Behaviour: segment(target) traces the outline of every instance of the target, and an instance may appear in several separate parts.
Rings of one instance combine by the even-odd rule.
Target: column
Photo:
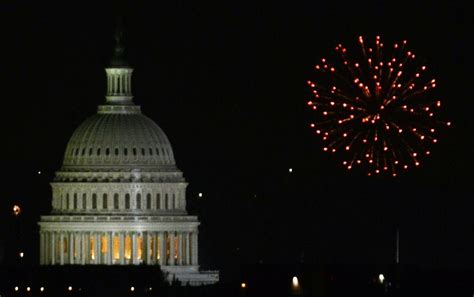
[[[145,251],[146,253],[144,259],[146,260],[145,263],[149,265],[150,263],[151,265],[151,256],[150,252],[153,250],[150,247],[150,234],[149,232],[145,232],[144,234],[145,238]]]
[[[160,248],[160,257],[159,264],[163,266],[163,265],[167,265],[166,256],[166,239],[165,234],[164,232],[160,232],[159,236]]]
[[[119,235],[120,246],[119,251],[119,258],[120,264],[123,265],[125,264],[125,254],[124,256],[125,248],[124,234],[125,235],[122,231]]]
[[[189,233],[187,232],[183,235],[185,235],[185,263],[186,265],[190,265],[190,248]]]
[[[50,232],[45,232],[45,254],[44,252],[45,260],[45,264],[48,265],[51,263],[50,258]]]
[[[178,234],[178,255],[177,264],[179,265],[183,265],[183,234],[184,233],[180,232]]]
[[[80,260],[81,258],[81,264],[84,265],[85,265],[86,261],[86,254],[88,250],[87,247],[88,246],[87,243],[88,243],[87,238],[85,233],[81,233],[81,244],[82,246],[81,251],[81,255]]]
[[[192,244],[192,265],[198,265],[198,240],[197,231],[195,232],[193,232],[191,236]]]
[[[81,246],[81,240],[80,235],[77,231],[74,235],[75,246],[74,263],[75,264],[80,264]]]
[[[68,262],[68,264],[73,264],[74,262],[74,238],[73,233],[69,233],[67,234],[68,242],[68,250],[67,248],[68,253],[67,255],[69,256],[66,262]]]
[[[95,259],[94,264],[100,264],[100,234],[98,233],[94,233],[95,243],[94,247]]]
[[[138,263],[137,258],[137,250],[138,248],[137,235],[134,231],[132,234],[132,264],[136,264]]]
[[[40,265],[44,265],[44,252],[45,248],[44,243],[44,232],[41,231],[40,234]]]
[[[50,251],[51,253],[51,264],[54,265],[55,263],[55,233],[53,232],[51,232],[50,241],[51,247]]]
[[[107,259],[108,265],[112,265],[113,263],[113,249],[112,251],[113,245],[113,234],[112,232],[108,232],[108,257]]]
[[[150,235],[152,239],[151,244],[151,260],[150,264],[156,265],[156,256],[158,255],[156,251],[156,241],[158,240],[158,236],[156,236],[156,232],[151,232]]]
[[[65,250],[64,241],[64,236],[63,232],[61,232],[59,238],[59,249],[60,261],[60,265],[64,265],[64,248]]]
[[[170,239],[170,261],[169,265],[175,265],[175,257],[174,259],[175,251],[175,247],[174,242],[175,236],[174,232],[169,232],[168,235]]]

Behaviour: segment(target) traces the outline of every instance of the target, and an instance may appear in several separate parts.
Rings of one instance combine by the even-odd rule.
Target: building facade
[[[107,80],[106,103],[98,106],[98,112],[84,121],[75,131],[67,144],[62,167],[56,174],[52,186],[52,213],[40,219],[40,265],[160,265],[169,279],[176,278],[192,285],[214,283],[218,281],[218,271],[199,272],[198,255],[198,217],[186,214],[186,182],[181,171],[177,168],[171,145],[166,135],[156,123],[141,113],[140,107],[134,104],[131,89],[132,68],[126,62],[120,36],[116,36],[117,42],[110,66],[106,68]]]

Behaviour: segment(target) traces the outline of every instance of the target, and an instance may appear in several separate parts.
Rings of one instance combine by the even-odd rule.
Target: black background
[[[134,68],[133,92],[144,113],[157,122],[171,140],[179,168],[183,171],[188,182],[188,209],[200,218],[200,263],[202,267],[230,273],[241,264],[270,263],[390,263],[394,261],[395,229],[400,227],[401,263],[433,267],[474,268],[472,161],[472,40],[473,16],[463,1],[410,1],[354,1],[350,4],[334,1],[288,1],[283,3],[243,1],[157,1],[137,4],[125,3],[125,36],[129,61]],[[61,164],[64,149],[74,129],[104,101],[106,83],[104,69],[112,53],[116,3],[63,5],[46,1],[31,5],[12,3],[0,5],[0,39],[1,157],[0,215],[2,247],[7,251],[16,235],[20,237],[20,248],[27,253],[26,261],[36,261],[38,250],[36,221],[50,210],[51,193],[48,184]],[[320,143],[308,127],[311,116],[305,105],[310,93],[305,83],[311,75],[314,63],[340,42],[353,47],[359,34],[370,37],[380,34],[387,43],[407,39],[412,50],[431,67],[431,72],[437,79],[445,116],[453,122],[453,128],[443,133],[431,156],[423,166],[398,178],[369,178],[343,169],[338,159],[322,153]],[[11,207],[15,203],[22,205],[24,212],[14,228]]]

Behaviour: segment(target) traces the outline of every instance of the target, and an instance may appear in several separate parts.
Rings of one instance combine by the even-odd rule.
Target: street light
[[[241,283],[241,288],[244,289],[246,288],[246,283],[244,282]]]
[[[17,217],[21,214],[21,210],[22,211],[20,206],[15,204],[13,207],[13,214]]]
[[[382,283],[383,285],[385,278],[383,274],[379,274],[378,279],[381,285]]]
[[[293,295],[300,295],[301,293],[301,288],[298,277],[297,276],[293,276],[292,278],[291,285],[291,289]]]

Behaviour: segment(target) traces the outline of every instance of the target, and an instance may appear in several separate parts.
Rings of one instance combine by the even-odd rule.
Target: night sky
[[[181,0],[126,4],[124,9],[125,39],[129,61],[134,68],[133,89],[135,103],[164,130],[172,143],[177,163],[188,181],[188,210],[200,218],[200,263],[202,267],[230,273],[241,264],[272,263],[385,264],[394,262],[395,230],[400,227],[401,263],[432,267],[474,268],[474,210],[472,176],[473,160],[472,46],[473,16],[463,1],[361,1],[353,1],[350,5],[329,1],[287,1],[283,2],[229,1],[206,2]],[[50,210],[51,194],[48,184],[61,164],[65,146],[74,129],[104,102],[106,82],[104,69],[112,54],[115,16],[112,3],[76,6],[42,2],[35,5],[0,3],[0,81],[2,114],[0,118],[2,179],[0,190],[0,245],[5,249],[15,234],[19,234],[30,261],[35,261],[38,250],[36,221]],[[354,46],[358,35],[372,37],[379,34],[388,43],[406,39],[419,58],[426,62],[437,79],[445,117],[453,122],[453,127],[443,132],[425,165],[398,178],[368,178],[340,167],[340,159],[322,153],[320,141],[307,126],[312,116],[305,105],[311,94],[305,81],[312,76],[314,63],[340,42]],[[25,209],[20,224],[12,228],[11,206],[18,202]]]

